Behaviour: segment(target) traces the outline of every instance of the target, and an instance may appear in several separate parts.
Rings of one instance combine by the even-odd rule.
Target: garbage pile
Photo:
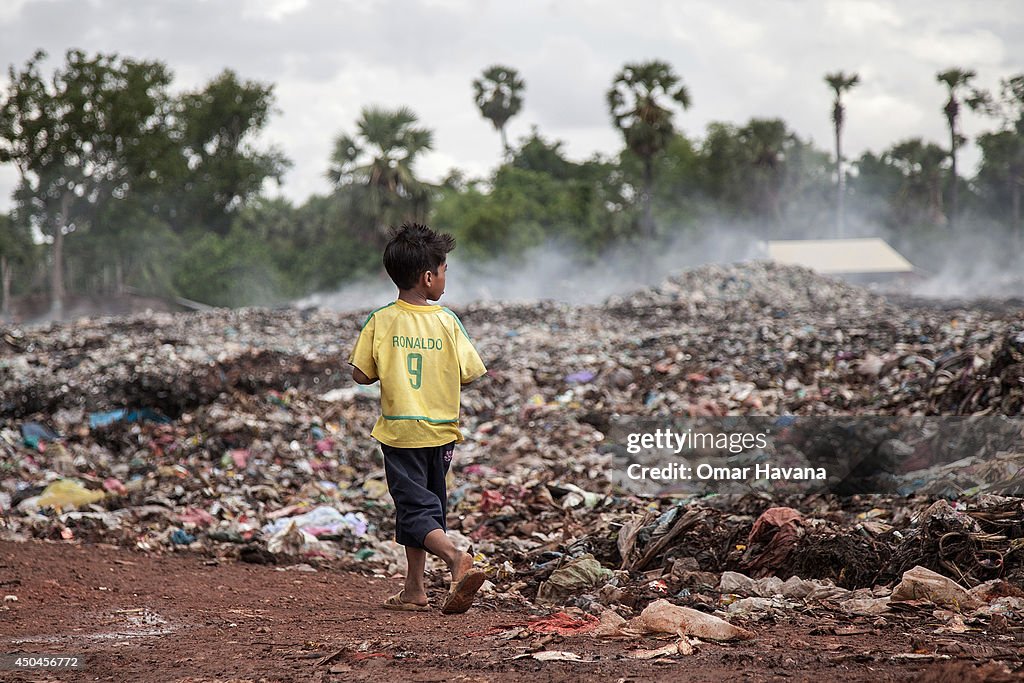
[[[770,492],[642,498],[611,486],[611,418],[856,415],[1024,415],[1024,324],[1019,311],[938,310],[897,305],[875,294],[795,267],[753,263],[703,267],[599,306],[479,304],[459,311],[490,372],[462,393],[465,443],[457,449],[449,501],[450,530],[488,572],[487,595],[523,604],[572,607],[619,635],[683,617],[660,604],[748,620],[807,606],[882,619],[917,605],[940,611],[949,628],[1020,621],[1024,612],[1024,498],[983,492],[990,481],[1023,482],[1024,453],[1006,452],[977,461],[938,464],[958,476],[956,487],[881,495],[786,495]],[[319,310],[250,310],[141,315],[4,331],[0,335],[0,532],[4,538],[104,541],[151,552],[195,551],[254,563],[304,562],[386,573],[402,571],[405,557],[393,539],[393,511],[378,450],[369,433],[377,413],[379,388],[354,386],[345,360],[371,304],[363,311],[351,314]]]

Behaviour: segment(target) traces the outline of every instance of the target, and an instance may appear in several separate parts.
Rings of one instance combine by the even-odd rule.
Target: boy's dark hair
[[[429,270],[435,274],[439,266],[446,261],[446,255],[455,248],[455,238],[447,233],[438,233],[424,225],[416,223],[403,223],[400,228],[392,230],[390,240],[384,250],[383,261],[386,271],[399,289],[407,290],[414,287],[423,273]]]

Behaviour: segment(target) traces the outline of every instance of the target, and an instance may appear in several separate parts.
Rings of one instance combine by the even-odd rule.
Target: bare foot
[[[428,597],[425,591],[411,591],[407,589],[403,589],[399,594],[399,599],[404,603],[424,606],[428,605]]]
[[[456,584],[469,570],[473,568],[473,557],[467,553],[462,553],[455,565],[451,567],[452,575],[452,585]]]

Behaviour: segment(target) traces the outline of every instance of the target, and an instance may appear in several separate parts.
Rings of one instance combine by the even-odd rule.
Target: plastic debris
[[[40,443],[56,441],[61,438],[57,433],[44,425],[36,422],[29,422],[21,425],[21,432],[23,443],[30,448],[37,448]]]
[[[122,422],[131,423],[145,421],[151,421],[165,424],[171,422],[168,418],[149,409],[138,409],[134,410],[122,409],[97,412],[89,414],[89,425],[90,429],[95,429],[105,427],[118,422]]]
[[[121,481],[113,477],[108,477],[103,482],[103,487],[105,491],[115,495],[122,495],[127,493],[127,489]]]
[[[295,523],[291,522],[285,527],[276,532],[267,542],[267,550],[274,555],[299,556],[306,555],[317,551],[320,547],[317,538],[311,534],[298,528]]]
[[[180,529],[175,529],[171,535],[171,541],[176,545],[188,545],[196,541],[196,537]]]
[[[301,515],[279,518],[263,527],[262,532],[268,536],[272,536],[294,524],[300,530],[316,538],[323,537],[337,536],[346,531],[350,532],[357,538],[364,536],[367,532],[368,524],[362,513],[341,513],[333,507],[320,506]]]
[[[747,539],[747,547],[740,566],[756,577],[766,576],[786,564],[802,533],[802,514],[787,506],[767,509],[755,522]]]
[[[563,612],[557,612],[545,617],[530,620],[528,627],[529,631],[540,633],[554,633],[565,636],[580,635],[590,633],[596,630],[600,624],[600,620],[592,615],[583,615],[580,619]]]
[[[490,369],[487,379],[466,387],[448,511],[448,528],[485,568],[498,609],[534,609],[539,601],[588,626],[594,613],[601,621],[591,632],[630,638],[623,626],[659,600],[754,620],[766,614],[777,621],[808,608],[824,619],[874,621],[955,608],[920,597],[897,600],[889,596],[913,566],[925,567],[960,584],[982,606],[958,612],[969,629],[1019,630],[1024,572],[1024,450],[1001,446],[1024,414],[1024,352],[1019,311],[915,306],[797,268],[750,263],[697,268],[593,307],[543,302],[466,306],[458,311]],[[187,314],[154,313],[18,329],[18,347],[0,342],[0,504],[8,537],[111,543],[153,553],[188,546],[212,557],[270,564],[300,561],[391,576],[404,570],[404,550],[393,541],[393,513],[379,452],[369,435],[378,410],[379,386],[353,386],[342,360],[367,313],[251,309]],[[786,466],[808,466],[839,441],[885,461],[884,479],[842,495],[809,495],[780,481],[757,487],[741,481],[712,491],[675,490],[642,495],[608,479],[609,464],[624,448],[613,432],[612,417],[634,424],[680,417],[736,425],[756,416],[790,439],[774,457]],[[865,416],[942,417],[937,430],[875,434]],[[42,504],[44,492],[60,480],[77,480],[93,500],[59,510]],[[835,430],[811,439],[800,429],[826,416]],[[726,464],[753,467],[768,455],[743,452]],[[166,418],[128,420],[130,410],[146,409]],[[950,444],[951,463],[934,456],[939,442]],[[965,421],[957,433],[944,433],[953,417]],[[960,628],[952,617],[935,625]]]
[[[575,653],[567,651],[551,651],[545,650],[540,652],[528,653],[514,656],[512,659],[532,659],[543,662],[557,661],[574,662],[592,662],[597,660],[591,659],[586,659]]]
[[[683,638],[660,648],[651,650],[635,650],[626,654],[627,658],[644,660],[667,656],[681,655],[686,656],[693,654],[694,650],[693,645],[688,639]]]
[[[983,603],[950,579],[919,565],[904,573],[901,581],[893,591],[890,602],[902,602],[922,600],[949,607],[959,611],[969,611],[981,607]]]
[[[740,573],[725,570],[721,575],[718,590],[722,593],[768,598],[776,596],[807,601],[816,601],[850,595],[850,590],[835,586],[831,581],[809,580],[793,576],[784,581],[775,576],[755,580]]]
[[[602,585],[613,576],[613,571],[603,567],[592,555],[587,554],[572,561],[551,573],[547,580],[540,585],[537,595],[538,602],[555,602],[584,590],[593,589]]]
[[[689,608],[675,605],[662,598],[649,604],[639,616],[628,622],[620,629],[624,633],[634,633],[640,635],[665,633],[718,641],[748,640],[755,638],[754,633],[733,625],[715,616]]]
[[[39,507],[52,507],[60,510],[81,507],[102,500],[105,496],[104,492],[87,489],[79,480],[63,479],[54,482],[46,487],[39,496],[37,503]]]

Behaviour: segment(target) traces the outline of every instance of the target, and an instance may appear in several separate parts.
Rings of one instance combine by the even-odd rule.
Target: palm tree
[[[482,77],[474,80],[475,103],[484,117],[490,120],[495,129],[500,133],[503,150],[506,159],[510,158],[510,148],[507,140],[505,127],[508,120],[519,112],[523,103],[522,94],[526,85],[515,69],[499,65],[493,65],[484,70]]]
[[[433,149],[433,133],[429,129],[416,126],[418,119],[411,109],[403,107],[393,110],[376,107],[368,107],[363,109],[357,124],[357,137],[341,134],[336,140],[326,177],[337,187],[354,186],[364,189],[364,206],[379,236],[386,234],[388,227],[406,220],[424,221],[429,204],[430,186],[416,178],[412,166],[423,152]]]
[[[643,234],[648,237],[654,237],[655,227],[651,208],[653,189],[653,160],[668,144],[674,133],[672,122],[673,111],[661,103],[664,97],[686,109],[690,106],[689,92],[667,62],[655,61],[627,64],[614,78],[612,87],[607,93],[607,101],[615,126],[623,133],[627,147],[642,160],[644,172],[643,207]]]
[[[764,217],[769,216],[777,227],[783,222],[782,197],[787,178],[787,152],[792,149],[797,142],[796,136],[786,128],[785,123],[780,119],[755,119],[738,131],[738,138],[742,145],[750,167],[748,178],[749,186],[747,190],[755,199],[756,210]]]
[[[959,96],[963,90],[967,88],[970,82],[976,75],[975,71],[956,68],[952,68],[937,74],[937,81],[947,86],[948,99],[943,109],[950,132],[950,151],[951,165],[949,225],[954,227],[958,214],[958,189],[957,152],[962,139],[957,130],[957,123],[960,111],[960,103]],[[968,97],[965,101],[971,109],[977,109],[984,103],[984,96],[972,88]]]
[[[837,188],[836,223],[836,231],[837,237],[843,237],[845,216],[844,211],[845,181],[841,143],[841,133],[845,115],[845,109],[842,103],[842,94],[851,89],[859,83],[859,75],[855,73],[849,75],[840,71],[825,75],[825,81],[834,90],[834,98],[832,116],[835,134],[836,162]]]

